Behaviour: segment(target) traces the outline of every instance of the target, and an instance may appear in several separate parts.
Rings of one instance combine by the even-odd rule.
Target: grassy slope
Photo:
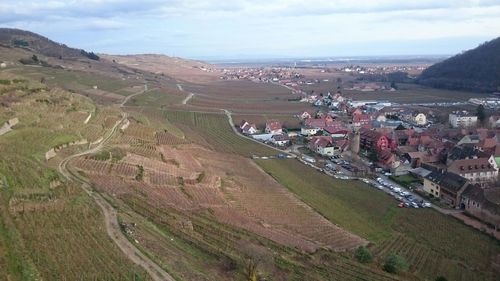
[[[422,277],[432,278],[439,274],[448,276],[482,274],[473,278],[477,280],[493,280],[490,264],[493,255],[500,253],[500,244],[489,237],[433,210],[395,209],[396,202],[392,198],[357,181],[338,181],[305,166],[295,160],[262,160],[257,163],[276,179],[296,194],[304,201],[321,213],[330,220],[355,233],[365,237],[374,242],[376,252],[378,244],[382,245],[402,235],[408,247],[416,243],[425,247],[425,251],[432,252],[432,257],[435,257],[441,266],[430,272],[425,272],[425,268],[416,267],[412,269]],[[412,259],[411,253],[406,253],[408,259]]]

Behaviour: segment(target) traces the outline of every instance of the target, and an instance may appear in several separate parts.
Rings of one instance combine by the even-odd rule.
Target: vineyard
[[[17,214],[14,221],[24,240],[24,245],[31,254],[30,258],[33,262],[42,278],[46,280],[135,280],[150,280],[148,275],[136,266],[131,265],[129,260],[123,256],[120,250],[108,237],[104,229],[102,214],[93,205],[91,199],[80,192],[76,192],[70,188],[64,198],[52,203],[39,204],[37,210]]]
[[[260,258],[259,271],[267,278],[274,280],[402,280],[397,276],[392,276],[374,268],[361,265],[342,255],[322,250],[312,256],[280,245],[244,230],[215,221],[211,214],[203,213],[180,213],[173,209],[160,208],[136,196],[127,195],[121,197],[126,204],[132,207],[138,215],[127,215],[125,219],[130,225],[139,224],[131,230],[131,236],[136,239],[162,263],[173,269],[176,277],[183,278],[195,278],[199,280],[242,280],[241,276],[247,257]],[[154,227],[145,223],[143,217],[154,223]],[[320,259],[322,263],[316,263],[315,259]],[[234,268],[227,264],[233,264]]]
[[[246,139],[234,133],[229,124],[226,116],[222,114],[201,113],[177,111],[166,111],[165,115],[168,120],[183,130],[187,138],[202,145],[208,145],[216,151],[237,154],[245,156],[257,155],[262,156],[276,155],[276,151]]]
[[[257,162],[262,168],[313,208],[318,211],[331,221],[348,230],[368,239],[375,244],[370,247],[376,255],[376,259],[381,262],[391,252],[396,252],[407,258],[410,266],[410,272],[421,278],[432,279],[440,275],[446,276],[450,280],[497,280],[498,274],[491,266],[493,260],[500,251],[500,246],[493,239],[433,210],[423,210],[401,209],[396,208],[393,199],[385,194],[377,191],[358,181],[354,181],[347,185],[311,169],[305,174],[303,170],[304,166],[295,160],[278,161],[274,160]]]
[[[37,83],[25,82],[26,86],[13,91],[11,96],[16,98],[17,102],[0,108],[0,116],[16,116],[20,121],[13,131],[0,137],[0,148],[2,154],[0,164],[0,280],[150,280],[146,272],[132,264],[112,242],[105,231],[102,215],[87,195],[83,194],[77,187],[63,182],[54,167],[58,163],[49,163],[45,161],[45,152],[54,147],[58,147],[82,139],[87,127],[83,122],[88,114],[94,110],[94,106],[89,99],[59,90],[44,89],[36,91]],[[68,151],[78,152],[80,146],[72,146],[57,152],[63,155]],[[104,126],[104,119],[97,119],[93,121],[99,130]]]

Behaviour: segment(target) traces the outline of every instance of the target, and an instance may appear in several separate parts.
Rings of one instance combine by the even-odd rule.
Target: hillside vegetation
[[[7,47],[14,47],[21,48],[35,52],[49,57],[80,58],[88,58],[94,60],[99,60],[99,57],[92,52],[88,52],[80,49],[71,48],[63,44],[58,43],[51,40],[38,34],[27,31],[17,29],[5,28],[0,28],[0,44]]]
[[[424,70],[418,80],[419,84],[440,88],[455,90],[465,90],[479,92],[492,92],[500,90],[500,37],[483,44],[476,48],[457,55],[434,65]]]

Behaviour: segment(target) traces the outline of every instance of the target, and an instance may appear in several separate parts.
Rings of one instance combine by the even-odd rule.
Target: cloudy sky
[[[0,27],[14,27],[30,30],[71,46],[98,52],[118,54],[145,53],[158,53],[193,58],[210,59],[290,57],[401,55],[451,54],[475,47],[484,41],[500,36],[500,0],[313,0],[97,0],[0,0]]]

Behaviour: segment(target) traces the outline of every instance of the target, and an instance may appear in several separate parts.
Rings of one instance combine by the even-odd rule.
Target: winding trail
[[[195,96],[195,93],[189,92],[188,95],[182,102],[183,105],[186,105],[189,101],[191,99]],[[181,91],[186,92],[183,88],[181,84],[177,84],[178,89]]]
[[[139,250],[135,245],[130,242],[122,232],[118,222],[117,212],[111,204],[107,202],[102,195],[92,190],[91,183],[84,177],[72,171],[68,167],[68,163],[73,159],[86,155],[98,152],[106,145],[118,130],[119,126],[124,123],[128,116],[128,113],[122,111],[122,117],[102,139],[96,146],[82,152],[71,155],[62,160],[58,167],[59,172],[69,181],[73,181],[80,184],[81,188],[90,196],[101,209],[104,215],[105,225],[107,233],[113,241],[129,259],[146,270],[153,280],[158,281],[175,281],[175,279],[157,264]],[[144,91],[128,96],[120,105],[122,108],[128,100],[133,96],[144,94],[147,90],[147,85],[146,83]]]
[[[127,102],[133,97],[143,94],[148,91],[148,86],[146,83],[144,86],[144,90],[140,92],[133,94],[130,95],[125,97],[125,98],[122,102],[121,104],[120,102],[120,107],[124,107]]]

